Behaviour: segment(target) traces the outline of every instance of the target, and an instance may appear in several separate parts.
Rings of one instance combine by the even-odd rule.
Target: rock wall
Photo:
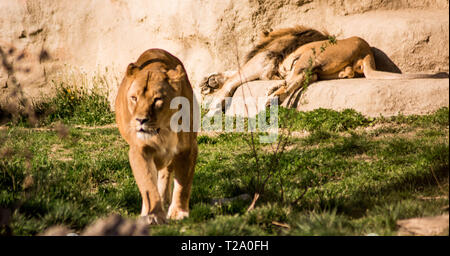
[[[297,110],[302,111],[310,111],[321,108],[330,109],[341,111],[345,109],[353,109],[368,117],[378,117],[382,116],[387,117],[401,114],[406,115],[421,115],[431,113],[443,107],[449,107],[449,79],[409,79],[387,80],[377,80],[359,78],[355,79],[347,79],[320,81],[311,84],[301,95],[296,106]],[[265,92],[272,86],[284,80],[272,80],[270,81],[253,81],[242,86],[235,92],[230,105],[230,109],[226,111],[227,115],[249,116],[253,117],[259,112],[264,110],[267,99]],[[285,107],[285,102],[280,105]]]
[[[376,50],[380,66],[383,70],[382,62],[389,58],[402,72],[436,72],[449,70],[449,7],[448,0],[297,0],[140,0],[57,0],[0,0],[0,45],[8,54],[8,49],[17,49],[8,58],[18,65],[30,69],[22,75],[26,92],[33,97],[49,89],[51,80],[56,79],[71,70],[88,75],[104,75],[112,77],[112,86],[116,87],[128,63],[135,61],[144,50],[151,48],[163,48],[178,56],[183,62],[194,85],[207,73],[237,68],[244,55],[257,41],[261,30],[274,29],[300,24],[327,31],[339,38],[354,36],[364,37]],[[4,95],[6,72],[4,68],[0,73],[0,95]],[[44,62],[41,57],[44,49],[50,58]],[[17,59],[24,50],[27,58]],[[384,68],[393,70],[396,66]]]

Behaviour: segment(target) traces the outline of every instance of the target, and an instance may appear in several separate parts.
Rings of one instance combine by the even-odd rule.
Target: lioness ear
[[[133,63],[130,63],[127,68],[126,74],[128,75],[126,76],[133,76],[131,75],[135,74],[136,70],[137,72],[139,68]]]
[[[178,65],[175,70],[169,70],[167,73],[167,75],[169,79],[169,83],[171,83],[174,87],[175,90],[178,90],[180,86],[180,83],[182,79],[185,75],[185,73],[182,69],[182,65]]]

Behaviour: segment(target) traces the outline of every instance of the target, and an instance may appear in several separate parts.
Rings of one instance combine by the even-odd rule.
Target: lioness
[[[178,110],[170,108],[171,100],[179,96],[184,97],[190,101],[190,116],[193,117],[193,91],[183,65],[178,58],[161,49],[151,49],[144,52],[137,61],[128,65],[125,76],[119,88],[116,100],[116,120],[120,133],[130,146],[129,159],[132,170],[142,198],[142,209],[141,214],[148,223],[153,224],[165,223],[166,218],[181,219],[189,215],[189,201],[197,153],[196,132],[192,132],[193,122],[191,118],[189,132],[175,132],[171,130],[170,123],[171,117]],[[172,199],[166,216],[164,204],[168,205],[171,197],[171,183],[173,175],[175,180]]]
[[[267,94],[269,103],[271,98],[278,97],[280,102],[285,101],[287,97],[300,90],[306,78],[309,83],[319,80],[346,78],[351,78],[364,75],[367,79],[400,79],[448,77],[444,74],[400,74],[377,71],[372,51],[368,43],[361,38],[355,37],[341,40],[337,40],[324,33],[300,26],[263,33],[261,42],[247,55],[246,61],[239,72],[220,73],[211,75],[205,78],[200,85],[203,95],[210,94],[214,95],[209,116],[221,111],[226,97],[232,96],[235,90],[244,83],[257,79],[264,80],[284,79],[286,83],[268,89]],[[294,102],[291,97],[286,105],[292,106]]]

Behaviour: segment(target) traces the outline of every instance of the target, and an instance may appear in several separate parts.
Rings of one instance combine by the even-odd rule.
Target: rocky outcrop
[[[396,221],[399,228],[398,235],[403,236],[408,236],[412,235],[417,236],[425,236],[448,235],[449,223],[449,214],[443,214],[443,215],[431,217],[414,218],[403,220]]]
[[[68,73],[74,71],[87,76],[108,76],[112,90],[116,88],[128,63],[132,62],[145,50],[151,48],[164,48],[179,57],[183,62],[194,85],[208,73],[233,69],[237,69],[245,54],[257,41],[261,31],[300,24],[327,31],[339,38],[359,36],[367,40],[376,51],[378,69],[408,72],[428,72],[449,71],[449,24],[447,0],[428,0],[424,1],[402,0],[268,0],[264,1],[254,0],[243,1],[239,0],[173,0],[159,1],[137,0],[98,0],[94,1],[46,0],[27,1],[23,0],[2,0],[0,4],[0,44],[5,50],[16,49],[14,59],[26,52],[29,59],[14,60],[15,65],[29,71],[23,73],[22,85],[27,95],[38,96],[52,85],[52,80],[67,79]],[[0,71],[0,95],[5,95],[5,85],[8,78],[4,68]],[[44,62],[40,57],[44,49],[48,55]]]
[[[406,115],[419,114],[428,114],[441,108],[449,106],[449,79],[413,79],[391,80],[370,80],[362,78],[360,79],[348,79],[321,81],[311,84],[303,93],[298,101],[297,110],[302,111],[309,111],[320,108],[332,109],[339,111],[346,109],[353,109],[368,117],[379,117],[380,115],[387,117],[402,114]],[[240,88],[236,91],[231,102],[232,107],[227,114],[228,115],[253,116],[260,111],[264,109],[264,98],[266,89],[281,81],[273,80],[275,81],[256,81],[248,83]],[[258,105],[258,98],[263,98],[260,100]]]
[[[77,235],[86,236],[144,236],[148,235],[148,225],[142,221],[138,220],[127,219],[117,214],[113,214],[108,217],[96,220],[96,221],[88,226],[82,231],[80,233],[76,233],[72,230],[65,226],[61,225],[53,226],[45,230],[43,233],[39,234],[41,236],[79,236]]]

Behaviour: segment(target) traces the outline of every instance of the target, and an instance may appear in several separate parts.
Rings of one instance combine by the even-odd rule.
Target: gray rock
[[[353,109],[369,117],[378,117],[381,115],[386,117],[401,114],[407,115],[416,114],[427,114],[445,106],[449,107],[449,79],[415,79],[393,80],[371,80],[362,78],[360,79],[350,79],[319,81],[312,84],[302,94],[296,106],[297,110],[302,111],[309,111],[320,108],[325,108],[340,111],[346,109]],[[232,100],[235,104],[226,114],[247,116],[245,111],[249,110],[250,116],[254,115],[256,109],[260,111],[265,106],[260,104],[252,97],[264,97],[267,88],[281,82],[279,79],[272,81],[256,81],[248,83],[236,91]],[[242,99],[246,99],[244,105]]]
[[[437,235],[442,235],[447,229],[447,233],[449,226],[449,214],[443,214],[445,215],[431,217],[417,218],[396,221],[399,228],[398,235],[404,236],[407,235],[428,236]]]
[[[79,236],[77,235],[86,236],[144,236],[148,235],[148,226],[142,222],[123,218],[120,215],[114,214],[106,218],[98,220],[84,229],[80,234],[76,233],[72,230],[65,226],[61,225],[54,226],[47,229],[47,230],[40,234],[40,236]]]
[[[84,230],[81,234],[83,236],[143,236],[148,235],[147,225],[146,225],[141,222],[137,221],[127,220],[119,215],[115,214],[103,219],[99,220],[92,224]]]

